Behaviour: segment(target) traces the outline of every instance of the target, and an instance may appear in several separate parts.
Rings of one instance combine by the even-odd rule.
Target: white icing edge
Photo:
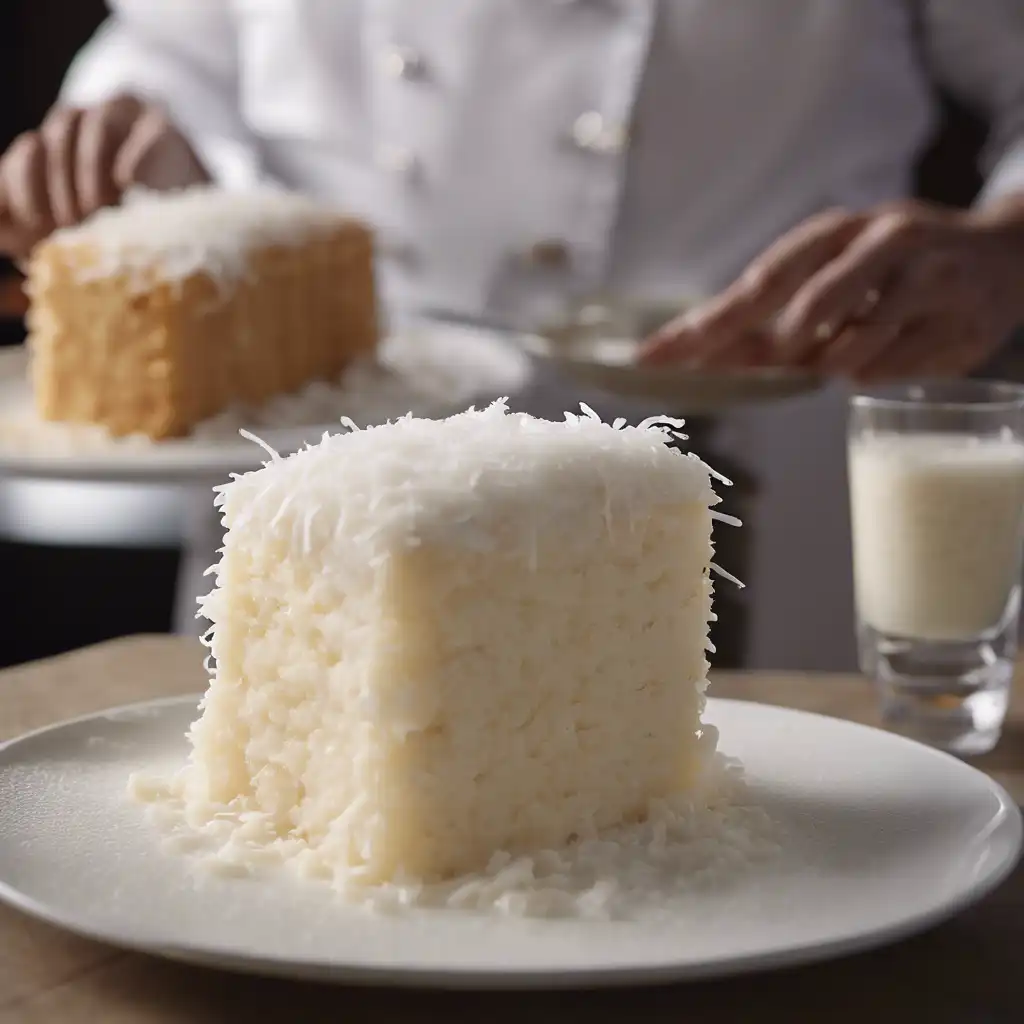
[[[136,191],[126,196],[121,206],[102,209],[75,226],[53,232],[47,245],[88,249],[88,258],[73,267],[78,280],[87,280],[123,275],[136,278],[137,287],[152,279],[154,272],[162,280],[180,280],[202,270],[221,282],[235,282],[248,274],[248,254],[255,248],[279,245],[298,245],[351,219],[338,211],[296,194],[268,186],[246,191],[228,191],[209,185],[171,192]]]
[[[601,498],[605,520],[637,522],[654,506],[697,501],[710,507],[720,501],[711,484],[712,471],[693,454],[682,454],[669,446],[682,422],[656,417],[635,427],[618,420],[608,425],[588,407],[558,423],[509,412],[504,398],[481,410],[473,408],[441,421],[405,416],[388,424],[361,429],[344,419],[345,433],[323,435],[321,442],[281,459],[274,452],[261,470],[237,476],[216,490],[225,525],[237,533],[256,532],[264,539],[275,535],[293,552],[330,551],[337,558],[369,564],[393,551],[428,541],[489,549],[497,546],[531,544],[545,528],[565,531],[567,518]]]

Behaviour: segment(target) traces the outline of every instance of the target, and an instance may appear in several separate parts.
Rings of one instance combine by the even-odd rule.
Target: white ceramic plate
[[[737,370],[697,370],[671,364],[648,366],[636,363],[642,340],[655,329],[698,302],[694,299],[667,304],[642,305],[590,300],[570,310],[565,318],[526,326],[469,317],[442,310],[430,310],[426,315],[430,321],[489,330],[506,336],[533,357],[541,371],[551,371],[577,388],[625,401],[658,413],[686,417],[717,415],[738,407],[775,402],[814,392],[824,386],[826,380],[819,374],[797,368],[759,367]]]
[[[267,455],[259,447],[237,435],[234,425],[215,437],[192,437],[153,443],[140,439],[111,440],[92,430],[60,424],[41,424],[34,418],[26,375],[28,358],[23,347],[0,350],[0,474],[20,477],[136,483],[186,483],[209,480],[221,483],[231,473],[258,469]],[[529,382],[533,372],[529,357],[515,344],[493,332],[456,325],[435,325],[422,322],[402,327],[382,345],[386,361],[424,391],[415,396],[392,390],[355,396],[352,408],[336,408],[338,416],[287,427],[246,426],[281,452],[294,451],[309,441],[318,441],[325,430],[339,431],[338,417],[345,413],[364,426],[406,414],[413,404],[418,415],[447,416],[494,398],[519,393]]]
[[[823,378],[807,371],[777,368],[755,368],[733,371],[700,371],[670,364],[654,366],[634,365],[636,344],[626,340],[615,340],[575,345],[556,345],[540,334],[523,336],[523,347],[542,364],[547,364],[578,385],[661,408],[669,415],[696,416],[715,415],[732,408],[778,401],[813,392],[823,387]]]
[[[700,978],[812,961],[892,941],[948,917],[991,890],[1011,871],[1021,848],[1021,816],[1005,792],[981,773],[948,756],[889,734],[815,715],[742,702],[710,700],[707,717],[721,729],[721,749],[744,760],[761,804],[786,827],[786,859],[725,889],[697,894],[672,917],[657,923],[529,920],[426,910],[377,917],[339,905],[310,883],[197,877],[182,860],[162,851],[152,826],[125,795],[126,777],[137,768],[168,769],[183,761],[185,729],[195,715],[196,698],[139,705],[39,731],[0,748],[0,895],[8,903],[54,924],[115,945],[208,965],[296,977],[379,984],[460,987],[540,987],[634,983]]]
[[[641,305],[604,300],[583,302],[562,321],[545,325],[523,338],[524,347],[542,363],[547,363],[578,384],[610,394],[658,406],[667,414],[689,416],[717,414],[734,407],[781,400],[814,391],[825,383],[819,375],[792,368],[757,368],[729,371],[701,371],[670,364],[655,366],[637,365],[636,358],[643,338],[699,301],[696,297],[667,303]]]

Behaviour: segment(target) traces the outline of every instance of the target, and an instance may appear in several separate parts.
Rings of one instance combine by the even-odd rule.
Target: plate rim
[[[167,945],[96,927],[29,897],[0,877],[0,903],[68,933],[127,952],[140,953],[180,963],[241,974],[324,982],[350,986],[463,991],[535,991],[695,982],[810,965],[887,946],[946,922],[993,892],[1015,871],[1024,850],[1024,815],[1009,793],[991,776],[959,758],[909,738],[869,725],[816,712],[761,701],[708,697],[708,710],[720,705],[740,710],[765,709],[786,715],[830,721],[855,732],[883,735],[886,742],[913,747],[976,777],[999,803],[999,817],[994,834],[1003,833],[1008,852],[979,878],[933,907],[890,923],[816,943],[798,943],[701,962],[684,963],[668,961],[641,966],[539,969],[535,968],[411,967],[342,964],[335,961],[279,958],[267,959],[240,950],[225,952],[195,944]],[[37,738],[112,716],[198,704],[203,695],[200,691],[122,704],[41,726],[0,742],[0,762],[5,761],[16,747]]]
[[[545,346],[542,335],[523,333],[521,342],[534,360],[574,380],[578,385],[592,387],[619,398],[653,404],[666,404],[669,416],[679,413],[690,418],[719,415],[741,408],[761,406],[811,396],[821,391],[828,383],[828,377],[809,370],[767,366],[742,369],[732,372],[688,369],[671,363],[653,366],[607,363],[599,360],[557,351],[556,347]],[[715,401],[696,399],[693,395],[709,391],[716,395]]]
[[[0,477],[36,480],[86,481],[137,484],[191,484],[222,483],[232,474],[256,471],[266,462],[267,453],[257,445],[239,436],[204,441],[193,438],[174,438],[148,446],[66,452],[20,452],[0,448]],[[498,332],[478,328],[440,323],[421,318],[398,320],[380,337],[383,348],[391,338],[419,332],[443,332],[460,335],[463,343],[469,336],[506,361],[508,380],[480,380],[473,394],[462,401],[448,400],[440,405],[435,415],[455,415],[470,405],[492,400],[490,395],[528,386],[534,370],[529,356]],[[292,452],[325,432],[336,433],[342,429],[340,419],[326,422],[280,427],[257,427],[256,432],[273,447]],[[28,342],[0,349],[0,407],[4,402],[4,389],[26,383],[30,356]]]

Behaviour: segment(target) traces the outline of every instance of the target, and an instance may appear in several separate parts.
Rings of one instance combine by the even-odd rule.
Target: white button
[[[410,80],[416,80],[424,78],[426,74],[426,62],[421,54],[409,47],[394,45],[387,48],[382,55],[382,65],[384,72],[392,78]]]
[[[415,153],[407,148],[394,145],[382,145],[377,148],[374,155],[375,162],[380,169],[410,181],[418,178],[421,170],[421,165]]]
[[[526,259],[532,265],[546,269],[563,269],[570,263],[570,250],[567,243],[558,239],[543,239],[534,243],[526,253]]]
[[[589,111],[579,116],[574,123],[571,132],[572,139],[577,148],[600,153],[618,153],[624,149],[628,141],[628,131],[623,125],[609,121],[598,111]]]

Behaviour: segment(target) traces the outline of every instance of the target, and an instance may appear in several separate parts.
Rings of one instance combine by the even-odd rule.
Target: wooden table
[[[0,1022],[36,1024],[141,1024],[280,1021],[295,1024],[319,1021],[370,1022],[490,1022],[675,1021],[754,1022],[908,1024],[1020,1024],[1024,1019],[1024,868],[1020,868],[996,894],[955,920],[897,946],[817,966],[719,982],[608,992],[504,994],[428,993],[348,989],[251,978],[171,964],[87,942],[0,907]],[[141,699],[200,691],[204,681],[199,643],[187,638],[135,636],[0,673],[0,740],[53,721]],[[865,681],[847,675],[720,674],[714,679],[714,693],[809,709],[869,723],[875,722],[874,699]],[[1017,681],[1015,707],[1001,747],[978,763],[1024,802],[1024,673]]]

